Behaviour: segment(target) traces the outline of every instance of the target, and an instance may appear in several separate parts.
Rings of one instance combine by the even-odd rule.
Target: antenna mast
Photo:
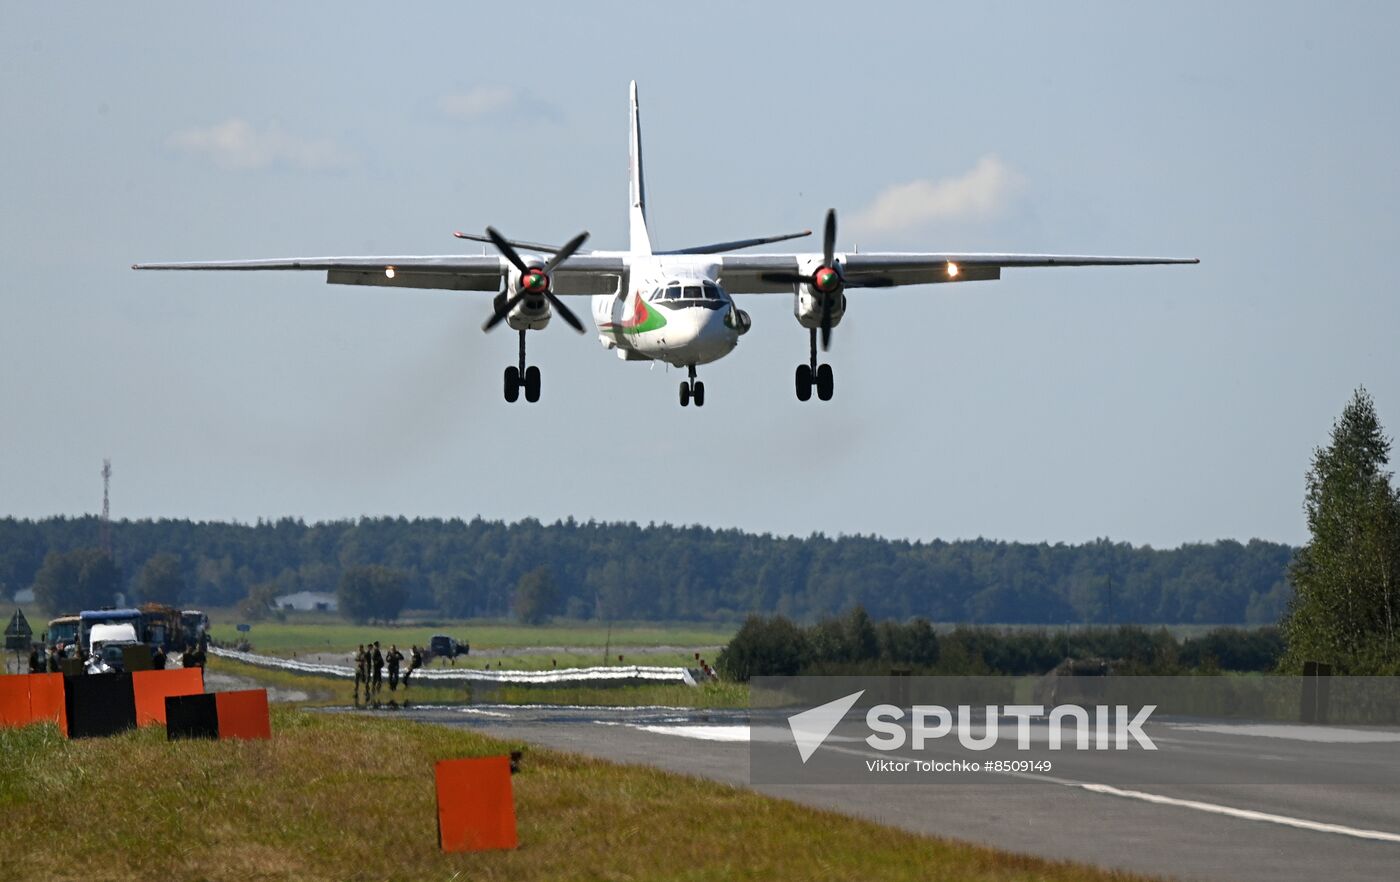
[[[109,488],[112,471],[110,458],[104,458],[101,474],[103,479],[103,494],[102,509],[100,521],[100,544],[103,551],[109,558],[113,557],[113,553],[111,541]]]

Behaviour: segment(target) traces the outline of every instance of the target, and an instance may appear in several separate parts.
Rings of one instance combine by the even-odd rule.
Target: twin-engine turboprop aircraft
[[[457,232],[456,237],[492,243],[500,256],[378,256],[134,264],[134,270],[325,270],[328,283],[495,292],[493,312],[482,328],[488,331],[503,322],[519,334],[519,362],[504,369],[504,399],[538,401],[541,387],[540,369],[526,364],[526,332],[545,329],[555,311],[580,334],[584,327],[560,295],[592,295],[592,314],[603,345],[628,361],[661,361],[688,370],[688,379],[680,384],[680,405],[704,405],[705,385],[695,377],[697,367],[728,355],[751,326],[749,316],[733,301],[733,294],[792,293],[795,317],[809,336],[809,361],[796,367],[795,390],[799,400],[829,400],[835,391],[832,367],[818,360],[818,340],[826,351],[832,331],[846,315],[848,290],[998,279],[1003,268],[1065,266],[1199,263],[1197,259],[977,253],[836,253],[836,217],[833,209],[826,217],[820,254],[735,254],[737,250],[811,235],[811,231],[663,251],[654,251],[647,226],[636,83],[631,83],[630,182],[630,241],[628,251],[578,251],[589,236],[585,231],[560,247],[507,239],[489,226],[484,236]]]

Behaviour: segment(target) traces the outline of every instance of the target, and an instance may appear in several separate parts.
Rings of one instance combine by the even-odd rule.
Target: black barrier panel
[[[90,737],[111,735],[136,726],[134,690],[131,675],[122,673],[105,673],[65,677],[65,700],[70,737]]]
[[[165,699],[167,735],[168,740],[187,738],[218,738],[218,720],[216,696],[211,693],[177,696],[170,696]]]

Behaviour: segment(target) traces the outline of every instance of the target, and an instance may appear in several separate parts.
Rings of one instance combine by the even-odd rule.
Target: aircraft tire
[[[680,405],[683,407],[689,406],[691,395],[690,387],[688,382],[683,382],[680,384],[679,395]]]
[[[811,398],[813,382],[812,374],[810,366],[806,364],[800,364],[797,368],[795,378],[795,387],[796,395],[799,401],[807,401]]]
[[[696,407],[700,407],[704,405],[705,396],[704,389],[704,384],[700,381],[696,381],[693,385],[692,396]]]
[[[824,363],[818,366],[816,377],[817,396],[822,401],[829,401],[834,395],[834,374],[830,365]]]
[[[540,397],[541,387],[541,374],[539,368],[535,366],[529,366],[526,370],[524,380],[525,397],[527,402],[534,403],[538,401]]]
[[[512,365],[506,368],[504,374],[504,397],[507,402],[513,403],[518,400],[520,388],[520,377],[518,368]]]

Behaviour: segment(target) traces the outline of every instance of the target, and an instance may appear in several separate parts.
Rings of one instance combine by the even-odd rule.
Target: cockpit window
[[[703,299],[700,286],[694,285],[687,285],[684,289],[684,299],[691,300],[698,300]]]
[[[715,300],[721,299],[718,287],[714,283],[706,281],[703,284],[704,295],[706,299]]]
[[[681,297],[681,287],[678,285],[671,285],[667,287],[665,294],[665,299],[671,300],[672,299],[677,299]]]

